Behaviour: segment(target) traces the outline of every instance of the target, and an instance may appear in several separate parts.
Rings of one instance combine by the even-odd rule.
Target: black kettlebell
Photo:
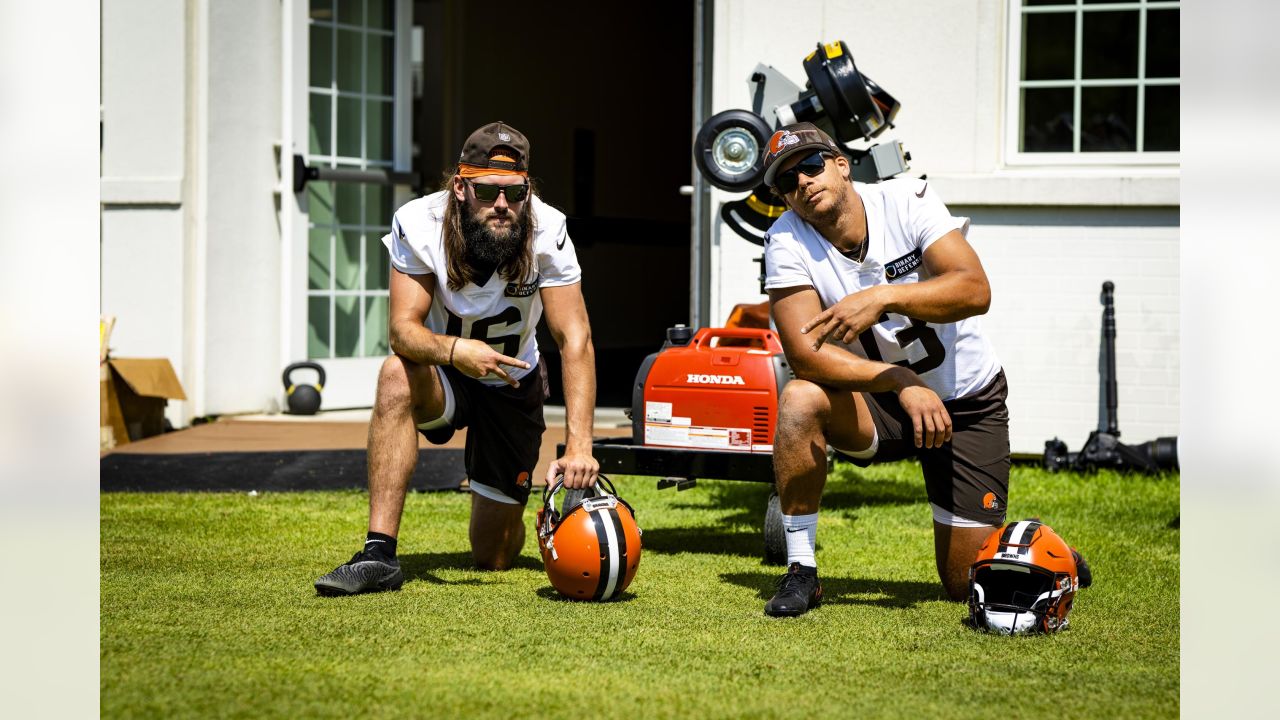
[[[321,391],[325,382],[326,374],[322,366],[314,362],[307,361],[292,363],[284,369],[282,380],[286,391],[289,413],[297,415],[314,415],[319,409],[321,405]],[[318,373],[318,381],[317,385],[303,384],[294,384],[291,378],[292,373],[300,369],[311,369]]]

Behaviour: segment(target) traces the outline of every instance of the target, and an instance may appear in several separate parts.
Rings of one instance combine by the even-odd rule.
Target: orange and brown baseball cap
[[[807,151],[819,150],[831,152],[838,156],[842,153],[841,149],[829,135],[809,121],[785,126],[776,131],[769,140],[764,159],[764,183],[770,187],[774,186],[774,178],[782,162],[790,156]]]
[[[463,178],[487,175],[515,175],[528,176],[529,146],[527,138],[519,131],[501,121],[487,124],[476,130],[467,138],[459,158],[459,173]]]

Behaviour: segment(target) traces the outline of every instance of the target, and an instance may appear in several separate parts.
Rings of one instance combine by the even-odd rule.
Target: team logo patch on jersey
[[[521,298],[531,296],[537,289],[539,284],[540,276],[536,276],[530,283],[508,283],[504,292],[504,297],[519,297]]]
[[[769,153],[776,156],[786,148],[800,142],[799,136],[789,131],[778,131],[771,139],[769,145]]]
[[[909,274],[921,265],[922,259],[922,255],[920,249],[915,249],[906,255],[886,263],[884,269],[886,278],[891,281]]]

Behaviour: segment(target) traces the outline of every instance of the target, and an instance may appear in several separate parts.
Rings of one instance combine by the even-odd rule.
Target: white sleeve
[[[765,290],[798,286],[814,286],[813,280],[806,265],[802,261],[800,254],[801,250],[790,232],[784,232],[766,237],[765,256]]]
[[[393,218],[391,232],[381,238],[388,250],[392,266],[403,273],[413,275],[435,274],[435,269],[431,266],[428,260],[415,252],[400,221],[398,212]]]
[[[920,181],[923,196],[917,195],[917,190],[910,191],[913,197],[909,197],[909,222],[913,240],[922,251],[926,249],[934,242],[952,230],[959,230],[966,236],[969,224],[969,218],[952,216],[935,188],[926,181]]]
[[[539,287],[552,287],[570,285],[581,282],[581,271],[576,255],[576,251],[572,241],[568,236],[565,219],[561,216],[556,218],[545,230],[545,236],[538,245],[537,261],[540,278]]]

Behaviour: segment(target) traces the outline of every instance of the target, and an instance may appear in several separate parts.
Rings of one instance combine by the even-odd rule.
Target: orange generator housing
[[[776,333],[767,329],[735,328],[702,328],[695,333],[689,328],[679,326],[669,329],[662,350],[647,357],[637,373],[632,402],[633,445],[640,446],[750,453],[771,453],[780,391],[793,376]]]

